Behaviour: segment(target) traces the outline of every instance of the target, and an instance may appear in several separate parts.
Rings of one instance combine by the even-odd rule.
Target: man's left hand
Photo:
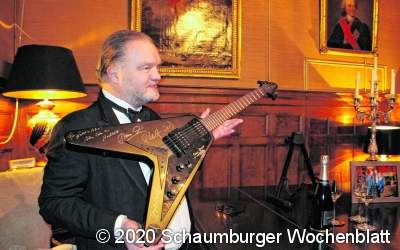
[[[218,126],[217,128],[212,131],[214,139],[216,140],[230,135],[235,132],[234,128],[238,125],[244,121],[242,119],[234,118],[235,119],[230,119],[225,121],[222,125]],[[205,118],[209,115],[210,111],[210,110],[208,107],[200,116],[201,118]]]

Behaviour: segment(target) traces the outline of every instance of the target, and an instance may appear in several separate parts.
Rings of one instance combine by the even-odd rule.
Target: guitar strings
[[[202,125],[206,127],[208,130],[207,125],[214,126],[215,129],[221,122],[229,118],[229,114],[226,119],[223,115],[225,110],[230,106],[231,106],[233,111],[235,111],[234,106],[236,105],[238,106],[238,110],[236,113],[237,114],[251,104],[258,100],[258,99],[266,94],[262,90],[266,91],[265,84],[257,89],[240,98],[234,102],[228,105],[222,109],[216,112],[211,116],[218,116],[214,118],[216,119],[212,119],[213,117],[208,118],[211,119],[209,123],[210,124],[206,124],[202,123]],[[201,128],[200,124],[197,124],[186,129],[182,130],[182,135],[178,135],[176,140],[168,138],[165,142],[167,146],[171,147],[173,143],[175,143],[179,142],[192,131],[194,132],[194,128]],[[248,104],[244,103],[244,104],[240,102],[242,100],[246,100],[250,103]],[[249,98],[249,96],[251,96],[255,99],[254,100],[250,98],[250,101],[245,98]],[[239,104],[243,104],[242,108]],[[256,97],[254,97],[253,94],[256,94]],[[230,116],[231,117],[236,114],[234,113],[234,114]],[[222,117],[218,117],[219,114]],[[262,93],[258,93],[258,91],[260,92]],[[269,85],[268,88],[270,88]],[[257,95],[260,94],[260,96]]]
[[[209,117],[210,122],[206,124],[202,123],[203,126],[207,127],[211,126],[215,128],[223,122],[241,111],[250,105],[258,100],[258,99],[266,94],[262,90],[266,91],[265,84],[259,88],[251,92],[232,103],[211,115],[214,117]],[[175,137],[178,139],[169,138],[165,141],[166,145],[170,147],[174,143],[180,142],[187,136],[191,133],[194,134],[197,127],[197,129],[201,128],[201,124],[196,124],[193,126],[191,126],[186,129],[182,130],[182,134]],[[234,112],[231,115],[228,111],[230,106]],[[239,107],[237,112],[234,108],[236,104]],[[225,113],[228,113],[227,117],[223,117]],[[246,101],[249,103],[241,103],[241,101]],[[256,96],[252,95],[256,93]],[[261,92],[262,93],[258,93],[258,91]],[[253,96],[254,100],[251,98]],[[250,101],[248,100],[250,97]],[[220,117],[217,116],[220,115]]]
[[[260,87],[254,90],[230,104],[214,113],[206,118],[204,118],[198,123],[193,126],[189,126],[187,129],[183,129],[180,134],[175,137],[176,139],[172,138],[168,138],[165,143],[169,148],[175,143],[182,142],[183,139],[191,134],[195,134],[195,129],[201,129],[202,125],[210,132],[221,124],[226,120],[240,112],[248,106],[255,102],[260,98],[266,94],[268,89],[274,85],[269,84],[265,84]],[[227,114],[226,117],[223,115]],[[235,107],[238,109],[236,111]],[[231,110],[232,114],[229,112]],[[207,119],[207,121],[204,120]]]
[[[252,92],[242,98],[220,110],[214,113],[211,118],[209,123],[203,123],[202,125],[206,127],[206,128],[212,126],[217,127],[220,123],[238,113],[249,105],[257,101],[260,97],[264,95],[261,90],[261,96],[257,96],[257,92]],[[183,130],[181,134],[179,134],[175,137],[176,139],[172,138],[168,138],[165,142],[167,146],[171,147],[171,144],[180,142],[184,141],[186,136],[190,135],[195,133],[194,129],[199,128],[201,124],[197,124],[195,125]],[[232,114],[229,113],[229,107],[233,110]],[[235,109],[235,105],[237,106],[238,110]],[[256,94],[256,98],[254,95],[252,94]],[[253,96],[254,100],[251,98]],[[244,103],[240,102],[243,101]]]
[[[220,110],[211,115],[214,117],[210,117],[210,122],[205,124],[203,123],[202,125],[206,127],[206,128],[211,126],[216,127],[222,122],[227,119],[238,113],[246,107],[255,102],[259,97],[254,99],[256,100],[251,99],[251,101],[248,100],[247,99],[249,94],[245,96],[244,96],[233,103],[232,103]],[[201,128],[201,124],[197,124],[195,124],[195,125],[183,130],[182,131],[182,135],[179,135],[175,137],[179,140],[183,140],[186,135],[187,137],[190,133],[194,134],[196,128]],[[173,138],[168,138],[165,143],[168,145],[166,146],[171,146],[171,144],[175,142],[176,143]],[[234,112],[231,115],[228,111],[228,107],[231,106]],[[248,104],[244,104],[240,102],[241,100],[245,100],[249,103]],[[237,111],[233,108],[236,104],[238,107],[238,111]],[[242,108],[240,105],[241,103],[243,106]],[[228,115],[224,116],[226,112]]]

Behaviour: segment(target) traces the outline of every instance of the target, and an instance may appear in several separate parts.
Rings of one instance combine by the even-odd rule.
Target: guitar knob
[[[178,184],[180,182],[180,178],[176,176],[174,176],[171,181],[172,181],[173,184]]]
[[[171,199],[176,196],[176,192],[173,188],[172,190],[167,191],[167,197]]]
[[[178,165],[177,164],[176,169],[179,173],[180,172],[185,168],[185,164],[182,163]]]

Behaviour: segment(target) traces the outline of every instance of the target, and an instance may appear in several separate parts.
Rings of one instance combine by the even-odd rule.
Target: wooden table
[[[266,195],[274,189],[263,187],[240,187],[233,188],[191,189],[189,195],[193,211],[195,228],[200,233],[213,236],[217,233],[225,233],[229,237],[234,234],[241,235],[243,239],[252,237],[253,242],[245,244],[233,244],[227,242],[222,238],[217,237],[216,241],[202,244],[202,248],[207,249],[311,249],[400,249],[400,229],[398,229],[400,214],[399,203],[372,204],[369,211],[373,223],[379,226],[381,230],[388,230],[390,243],[386,244],[348,243],[302,243],[296,238],[292,244],[289,239],[289,235],[293,235],[296,231],[310,233],[309,226],[312,212],[311,191],[304,189],[298,193],[294,202],[294,209],[286,210],[265,201]],[[337,201],[336,211],[337,217],[345,221],[346,225],[334,228],[331,232],[334,236],[340,233],[351,233],[355,235],[354,224],[348,221],[349,215],[358,212],[358,204],[351,204],[350,195],[346,194]],[[233,205],[238,208],[245,206],[244,211],[234,216],[230,216],[216,210],[216,204],[220,206],[224,204]],[[220,238],[224,242],[218,242]],[[385,240],[384,234],[381,239]]]

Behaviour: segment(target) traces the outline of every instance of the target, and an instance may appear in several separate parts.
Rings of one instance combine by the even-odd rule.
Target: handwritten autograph
[[[103,142],[112,137],[118,134],[119,134],[119,130],[115,130],[113,131],[112,131],[104,135],[103,134],[102,141]]]
[[[68,135],[68,139],[73,139],[78,140],[82,137],[84,137],[84,139],[83,139],[85,142],[90,140],[93,139],[94,139],[94,137],[88,134],[95,133],[102,133],[98,131],[102,128],[92,128],[88,129],[82,130],[77,133],[71,133]]]
[[[132,138],[139,136],[143,143],[147,143],[147,144],[152,142],[155,140],[161,140],[163,135],[162,134],[162,133],[166,133],[170,131],[174,128],[174,124],[170,121],[166,121],[161,127],[161,130],[157,128],[150,130],[144,128],[144,126],[140,125],[134,126],[132,129],[132,134],[129,135],[129,139]]]

